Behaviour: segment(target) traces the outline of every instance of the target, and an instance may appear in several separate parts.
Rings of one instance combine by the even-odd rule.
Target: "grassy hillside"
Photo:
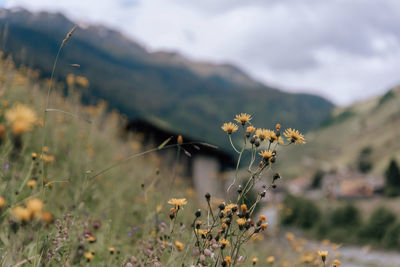
[[[0,265],[5,266],[67,266],[174,266],[182,262],[187,266],[201,261],[201,266],[233,266],[239,262],[244,266],[254,266],[260,257],[260,267],[268,260],[269,266],[275,263],[290,264],[287,262],[300,263],[304,254],[296,253],[297,240],[293,237],[288,241],[280,237],[272,243],[263,242],[267,226],[266,218],[251,215],[256,206],[243,206],[244,200],[253,186],[243,188],[242,200],[225,206],[222,201],[211,196],[208,203],[204,197],[203,204],[198,203],[189,181],[179,176],[174,180],[174,166],[162,164],[164,159],[150,153],[138,158],[143,149],[135,136],[121,138],[120,128],[124,119],[117,112],[107,113],[106,103],[102,102],[95,106],[84,106],[80,104],[80,95],[74,91],[73,81],[69,82],[67,98],[62,97],[62,89],[58,83],[47,98],[48,80],[37,80],[38,73],[23,67],[16,70],[12,60],[4,58],[0,55],[0,173],[2,181],[0,185]],[[317,265],[322,261],[315,251],[315,245],[311,245],[305,249],[309,261]],[[262,169],[256,169],[252,175],[259,182]],[[257,204],[265,193],[261,192],[257,198]],[[253,224],[247,217],[253,217],[257,224]],[[277,241],[285,249],[276,248]],[[327,262],[334,261],[331,256]],[[42,113],[47,106],[47,113]],[[305,239],[300,243],[305,246]],[[201,250],[201,255],[195,252]]]
[[[288,175],[295,176],[300,175],[312,175],[317,169],[332,170],[339,168],[346,167],[357,169],[358,159],[362,150],[370,150],[369,158],[372,163],[372,172],[378,174],[383,174],[389,163],[390,159],[395,158],[400,161],[400,144],[398,141],[400,137],[400,86],[390,90],[384,95],[369,100],[356,103],[350,106],[335,109],[331,117],[323,122],[319,129],[314,130],[307,135],[308,144],[291,151],[291,153],[283,156],[289,157],[297,164],[292,164],[284,167]]]
[[[171,172],[163,168],[162,161],[154,154],[137,158],[99,175],[94,175],[143,149],[134,137],[124,141],[120,137],[120,127],[123,119],[116,113],[107,114],[105,103],[100,103],[96,106],[80,106],[79,97],[75,94],[66,99],[60,96],[60,90],[54,91],[50,97],[49,106],[78,116],[78,118],[65,113],[49,111],[44,125],[43,109],[46,105],[46,93],[49,81],[36,80],[37,73],[24,68],[18,70],[14,69],[15,64],[10,60],[0,59],[0,173],[2,181],[0,185],[0,229],[1,266],[11,266],[26,263],[28,258],[35,266],[80,265],[85,264],[88,253],[96,254],[94,262],[101,262],[107,266],[121,266],[132,255],[131,246],[137,243],[140,237],[151,233],[154,229],[152,222],[154,214],[168,218],[167,196],[158,192],[171,181]],[[174,194],[186,183],[178,178],[176,185],[169,194]],[[111,254],[108,247],[115,247],[115,253]],[[90,236],[95,237],[96,242],[87,241]],[[188,197],[183,189],[179,196]],[[43,142],[44,157],[40,157]],[[162,203],[157,212],[155,207]]]
[[[323,98],[306,94],[289,94],[267,86],[253,80],[239,69],[229,65],[217,65],[190,61],[176,54],[163,52],[149,53],[143,47],[112,30],[98,26],[87,26],[79,28],[74,34],[73,40],[68,44],[68,48],[62,52],[56,74],[56,79],[63,80],[68,74],[73,73],[86,76],[90,82],[90,87],[81,92],[86,103],[93,103],[99,98],[107,100],[111,108],[116,108],[130,118],[152,116],[162,119],[181,132],[207,141],[214,140],[218,143],[222,143],[224,137],[214,125],[219,125],[238,112],[237,107],[241,108],[240,112],[247,112],[258,118],[255,122],[273,127],[278,121],[283,125],[290,125],[304,131],[318,125],[329,113],[333,105]],[[45,13],[33,14],[24,10],[12,11],[1,9],[0,24],[3,50],[18,62],[42,70],[42,77],[49,77],[53,60],[62,39],[74,24],[62,15]],[[74,68],[69,64],[80,64],[80,68]]]

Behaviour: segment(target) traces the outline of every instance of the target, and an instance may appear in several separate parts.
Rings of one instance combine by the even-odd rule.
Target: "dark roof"
[[[160,144],[172,136],[173,138],[171,142],[176,142],[177,138],[180,134],[171,127],[166,123],[164,121],[160,121],[156,119],[147,119],[140,118],[129,121],[126,127],[127,131],[132,131],[142,133],[144,134],[145,142],[153,141]],[[194,139],[186,135],[182,135],[184,140],[183,148],[192,155],[205,155],[218,158],[223,168],[230,168],[235,166],[233,155],[229,153],[218,147],[199,140]],[[186,143],[196,143],[194,144],[185,144]]]

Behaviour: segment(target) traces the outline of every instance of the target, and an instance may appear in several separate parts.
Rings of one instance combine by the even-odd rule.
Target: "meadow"
[[[0,67],[0,158],[1,164],[0,205],[0,266],[237,266],[340,266],[339,255],[333,255],[338,245],[325,240],[320,250],[292,233],[274,233],[268,229],[268,219],[264,215],[258,216],[256,208],[275,186],[281,175],[273,167],[281,150],[305,143],[304,135],[291,128],[284,129],[278,124],[271,130],[256,128],[251,124],[252,117],[244,112],[226,120],[234,121],[215,126],[226,133],[226,137],[238,159],[234,182],[225,190],[232,193],[225,199],[215,199],[212,195],[197,196],[189,180],[174,173],[175,166],[166,165],[156,151],[168,149],[179,151],[186,138],[178,136],[149,148],[142,143],[140,137],[122,131],[127,119],[116,111],[110,111],[103,100],[94,106],[81,105],[81,94],[91,84],[84,76],[71,75],[64,81],[39,78],[39,73],[22,66],[16,67],[12,59],[1,54]],[[250,161],[245,180],[239,181],[238,173],[241,159],[246,152]],[[243,142],[238,143],[231,139],[231,135],[238,135]],[[61,44],[62,49],[71,36],[72,31]],[[255,194],[254,202],[247,201],[254,190]]]

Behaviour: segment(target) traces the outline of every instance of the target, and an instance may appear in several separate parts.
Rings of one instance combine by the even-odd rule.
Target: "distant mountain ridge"
[[[254,80],[238,68],[228,64],[221,65],[191,61],[176,53],[162,51],[150,53],[144,47],[115,31],[102,26],[85,25],[77,30],[61,54],[55,77],[61,81],[70,73],[87,76],[91,84],[90,88],[82,92],[85,102],[92,102],[103,98],[109,103],[111,108],[116,108],[131,118],[151,116],[164,120],[177,130],[197,138],[218,143],[225,141],[224,136],[219,127],[223,122],[231,119],[235,113],[244,112],[251,113],[255,118],[255,122],[264,127],[272,127],[274,123],[279,122],[287,126],[299,128],[304,131],[316,126],[328,115],[334,104],[321,97],[307,94],[294,94],[283,92]],[[0,9],[0,19],[1,49],[12,56],[17,62],[41,70],[44,76],[49,76],[54,58],[61,42],[74,23],[61,14],[43,12],[33,13],[23,9],[12,10]],[[81,68],[71,68],[72,63],[80,64]]]
[[[290,153],[282,152],[282,157],[286,158],[283,168],[288,176],[292,177],[299,176],[311,177],[319,169],[328,172],[343,169],[347,169],[358,170],[358,161],[362,151],[369,151],[368,159],[372,165],[371,172],[382,176],[392,158],[400,160],[400,85],[389,90],[383,95],[355,103],[349,106],[336,108],[330,117],[323,122],[320,127],[309,132],[305,137],[308,141],[307,145],[297,147],[291,150]]]

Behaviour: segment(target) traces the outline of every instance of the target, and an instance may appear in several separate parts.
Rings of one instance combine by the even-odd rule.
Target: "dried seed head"
[[[61,46],[64,46],[71,37],[73,33],[74,33],[77,28],[77,26],[74,26],[67,34],[65,38],[62,42]]]

